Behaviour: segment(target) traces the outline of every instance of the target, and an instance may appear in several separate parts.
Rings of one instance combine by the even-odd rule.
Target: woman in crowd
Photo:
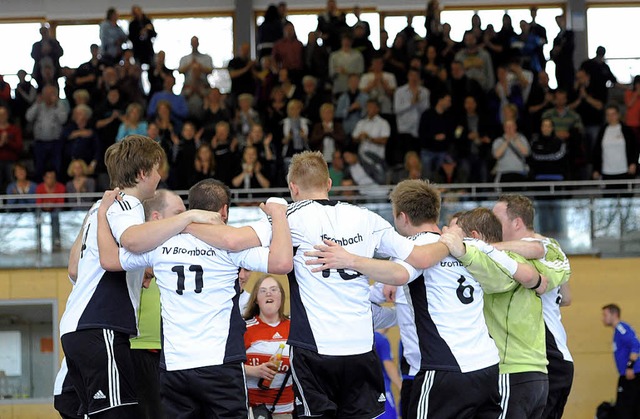
[[[98,137],[90,122],[93,113],[90,107],[85,104],[78,104],[73,110],[72,119],[60,136],[64,141],[64,148],[65,164],[74,160],[79,159],[83,160],[87,166],[88,174],[92,174],[94,171],[100,158],[100,146]]]
[[[70,179],[66,184],[66,191],[69,193],[88,193],[95,192],[96,189],[95,180],[87,176],[89,173],[89,168],[84,160],[80,159],[74,159],[68,166],[67,174]],[[88,198],[71,198],[70,201],[75,202],[94,202],[96,198]]]
[[[193,174],[191,182],[192,185],[204,179],[213,178],[215,175],[216,164],[215,157],[210,145],[206,143],[202,143],[196,151],[196,155],[193,166]]]
[[[526,161],[527,156],[530,154],[530,147],[526,138],[518,132],[515,120],[506,120],[503,124],[504,134],[495,140],[492,145],[492,150],[493,156],[496,160],[495,170],[495,182],[517,182],[526,181],[528,174],[528,167]]]
[[[19,162],[14,165],[13,171],[14,181],[8,185],[6,193],[12,195],[31,195],[35,194],[37,185],[27,178],[27,170],[26,166]],[[16,199],[7,199],[6,203],[10,205],[15,204],[35,204],[35,199],[25,199],[20,198]]]
[[[555,134],[554,125],[552,119],[543,119],[541,123],[540,134],[534,134],[531,145],[531,179],[539,181],[560,181],[565,179],[566,173],[566,143],[560,139]]]
[[[350,74],[348,80],[348,90],[342,94],[338,99],[336,111],[336,116],[342,120],[344,130],[346,135],[350,137],[358,121],[366,116],[366,104],[369,98],[367,94],[359,90],[360,76],[357,74]]]
[[[247,362],[245,366],[247,381],[249,404],[252,408],[262,404],[271,409],[278,393],[285,379],[287,379],[283,392],[275,405],[274,418],[289,419],[293,410],[293,393],[291,379],[286,374],[290,367],[289,360],[289,347],[286,343],[289,333],[290,321],[284,313],[284,303],[286,296],[283,286],[274,277],[266,275],[258,280],[254,286],[244,316],[247,323],[247,330],[244,337],[247,354]],[[282,363],[278,371],[274,371],[275,365],[271,359],[281,344],[285,345],[282,358]],[[258,385],[261,379],[270,381],[271,385],[268,390],[261,389]]]
[[[146,135],[147,127],[147,121],[142,121],[143,111],[141,105],[137,103],[132,103],[127,106],[124,119],[120,126],[116,138],[116,142],[121,141],[125,137],[133,134]]]
[[[335,106],[330,103],[326,103],[320,106],[320,119],[322,120],[314,125],[309,138],[309,145],[311,149],[321,151],[327,163],[331,164],[333,159],[334,150],[343,148],[346,142],[346,136],[342,124],[334,119],[335,113]]]
[[[605,111],[606,124],[600,131],[595,143],[593,153],[593,179],[613,180],[624,179],[632,179],[636,173],[638,158],[638,152],[636,140],[631,129],[621,123],[619,111],[616,105],[609,105]],[[621,186],[613,186],[614,190]]]
[[[242,154],[242,164],[240,173],[233,177],[231,183],[233,188],[244,189],[249,189],[270,188],[270,180],[264,175],[261,162],[258,159],[258,149],[254,146],[246,146]]]
[[[282,151],[282,156],[285,160],[285,167],[287,167],[287,159],[289,159],[295,154],[309,149],[310,121],[301,116],[303,104],[299,100],[293,99],[287,105],[287,118],[284,119],[282,125],[282,133],[283,137],[282,142],[283,146]]]

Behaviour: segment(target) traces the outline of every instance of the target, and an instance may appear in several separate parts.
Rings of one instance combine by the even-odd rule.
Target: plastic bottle
[[[274,355],[270,358],[270,362],[274,363],[276,367],[268,366],[276,372],[278,371],[282,363],[283,350],[285,346],[282,342]],[[272,383],[272,380],[261,378],[258,382],[258,387],[264,390],[269,390]]]

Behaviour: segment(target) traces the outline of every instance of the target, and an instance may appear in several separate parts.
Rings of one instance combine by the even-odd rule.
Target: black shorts
[[[136,405],[137,401],[134,388],[135,379],[133,365],[130,353],[129,338],[127,334],[106,329],[88,329],[65,334],[61,339],[69,370],[68,375],[79,397],[84,409],[81,413],[91,415],[121,406]],[[121,419],[127,419],[124,414]]]
[[[78,419],[82,417],[78,412],[82,411],[81,403],[75,390],[74,389],[70,390],[63,390],[61,394],[54,395],[54,407],[58,412],[63,419],[78,418]]]
[[[549,383],[547,374],[539,372],[524,372],[520,373],[500,374],[499,382],[499,386],[501,397],[501,405],[503,409],[503,414],[499,419],[536,419],[541,418],[547,401]]]
[[[549,362],[547,367],[548,371],[549,387],[547,400],[543,415],[544,419],[558,419],[562,418],[565,406],[572,387],[574,368],[573,362],[563,360],[555,358],[548,358]]]
[[[132,349],[131,354],[136,373],[136,385],[135,389],[138,397],[138,410],[140,419],[163,419],[165,416],[162,410],[159,386],[159,373],[160,351],[151,351],[143,349]]]
[[[372,351],[364,354],[341,356],[321,355],[315,352],[297,347],[291,347],[290,361],[294,380],[295,406],[298,417],[311,417],[326,416],[334,418],[369,419],[376,417],[384,412],[386,399],[381,363],[376,353]]]
[[[242,362],[174,371],[170,371],[160,368],[160,393],[164,412],[167,417],[173,419],[227,418],[232,419],[246,419],[248,415],[247,394],[244,370]]]
[[[431,418],[435,419],[454,418],[458,419],[469,418],[495,419],[499,417],[501,412],[498,384],[499,370],[497,365],[467,373],[447,371],[421,370],[415,377],[412,387],[408,418]]]
[[[413,377],[411,378],[404,377],[402,381],[402,386],[400,394],[400,416],[402,419],[406,419],[409,417],[408,415],[411,398],[411,395],[414,379]]]

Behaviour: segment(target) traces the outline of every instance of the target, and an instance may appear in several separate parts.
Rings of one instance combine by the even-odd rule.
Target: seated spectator
[[[176,127],[181,126],[181,122],[188,116],[188,108],[187,103],[184,97],[173,93],[173,88],[175,84],[175,79],[172,74],[168,74],[163,77],[164,82],[162,91],[156,93],[152,96],[147,109],[147,117],[151,118],[155,116],[157,110],[157,106],[160,101],[164,100],[170,103],[171,107],[171,121]]]
[[[287,116],[282,123],[282,156],[285,160],[285,167],[288,167],[288,160],[295,154],[309,149],[309,144],[310,124],[309,120],[301,116],[302,106],[302,102],[294,99],[287,104]]]
[[[353,132],[353,141],[359,145],[359,159],[363,166],[371,171],[377,183],[381,184],[385,183],[386,177],[386,169],[385,148],[390,135],[390,127],[388,122],[379,115],[379,107],[378,102],[374,99],[369,99],[366,106],[367,112],[367,116],[358,122]]]
[[[50,207],[45,205],[45,206],[40,207],[40,210],[51,213],[51,223],[52,245],[52,249],[59,249],[61,245],[59,214],[61,207],[57,204],[64,204],[64,197],[54,198],[48,198],[38,197],[36,200],[36,204],[54,204]],[[36,194],[40,195],[51,194],[64,194],[66,191],[65,186],[61,183],[57,181],[55,170],[46,170],[43,180],[36,188]]]
[[[258,153],[258,158],[263,167],[263,172],[273,185],[276,176],[276,153],[275,146],[273,143],[273,134],[270,133],[265,135],[263,127],[258,124],[253,124],[247,140],[246,146],[252,146],[256,148]]]
[[[169,185],[176,190],[187,190],[194,184],[190,183],[192,177],[193,163],[196,157],[197,145],[201,142],[194,124],[188,121],[183,124],[181,132],[178,138],[178,142],[173,149],[172,158],[170,161],[171,168]]]
[[[9,122],[9,111],[8,107],[0,104],[0,190],[3,190],[10,181],[12,168],[16,161],[18,160],[23,149],[22,134],[20,127]]]
[[[336,113],[337,118],[341,119],[345,133],[350,138],[356,125],[366,114],[366,104],[369,98],[367,94],[359,90],[360,76],[357,74],[350,74],[348,78],[348,89],[338,97]]]
[[[300,99],[303,103],[303,108],[302,115],[306,118],[310,120],[312,124],[314,124],[320,121],[320,107],[327,102],[331,102],[331,98],[326,96],[320,91],[318,91],[318,87],[317,78],[307,75],[302,78],[302,94],[300,95]]]
[[[9,184],[5,192],[10,195],[34,195],[36,192],[36,184],[28,179],[26,166],[22,163],[16,162],[13,167],[13,177],[14,181]],[[35,204],[35,199],[12,198],[14,199],[7,199],[6,203],[10,205],[16,204],[17,205],[26,205]],[[28,209],[22,209],[23,211]]]
[[[237,172],[231,181],[232,187],[238,189],[251,189],[270,188],[270,182],[263,172],[263,168],[258,158],[258,152],[255,146],[246,146],[242,154],[241,171]],[[249,194],[248,198],[250,198],[254,195]]]
[[[521,182],[527,180],[529,167],[526,162],[526,160],[530,153],[530,147],[526,138],[517,131],[517,123],[513,120],[507,120],[503,125],[504,134],[495,140],[492,145],[492,152],[493,156],[496,160],[496,164],[494,168],[496,183],[503,182]]]
[[[333,151],[332,162],[329,167],[329,176],[332,181],[332,185],[341,186],[344,178],[345,173],[345,164],[342,151],[338,149]],[[333,195],[337,194],[330,189],[329,195]]]
[[[530,168],[531,172],[530,176],[533,180],[540,181],[561,181],[565,179],[566,173],[566,160],[567,156],[566,143],[557,137],[554,132],[553,122],[549,119],[543,119],[541,125],[539,134],[534,134],[532,139],[531,146]]]
[[[289,356],[289,348],[286,342],[289,335],[290,320],[284,313],[284,308],[286,296],[284,289],[278,280],[271,276],[267,275],[257,280],[249,299],[248,304],[243,316],[247,322],[247,330],[244,336],[245,346],[247,353],[247,362],[245,366],[247,377],[248,403],[253,408],[263,403],[269,410],[275,403],[274,418],[281,418],[290,417],[294,407],[294,397],[290,375],[284,371],[290,371]],[[276,371],[271,358],[282,344],[285,345],[282,358],[282,366]],[[268,390],[258,388],[260,378],[268,380],[271,384]]]
[[[202,180],[215,177],[215,171],[216,163],[214,154],[209,144],[204,143],[199,146],[196,152],[196,156],[194,160],[191,183],[192,185]]]
[[[449,184],[464,183],[468,180],[468,175],[462,166],[458,164],[454,158],[450,156],[445,156],[440,165],[436,170],[433,177],[433,182],[439,185]]]
[[[100,158],[101,158],[99,141],[95,131],[90,124],[92,113],[91,108],[85,104],[81,104],[76,106],[73,110],[71,121],[66,127],[61,135],[64,142],[64,160],[65,164],[74,160],[79,159],[83,160],[88,166],[89,174],[93,174]]]
[[[484,115],[479,114],[478,105],[474,96],[466,96],[464,104],[464,113],[458,122],[456,129],[462,128],[459,141],[456,148],[455,156],[458,163],[465,168],[465,172],[469,174],[469,179],[465,179],[464,182],[471,180],[474,182],[487,182],[489,171],[488,165],[491,158],[491,145],[492,141],[490,137],[493,127]]]
[[[239,163],[239,159],[237,158],[238,142],[236,138],[230,136],[230,127],[228,123],[221,121],[216,126],[215,134],[210,143],[213,152],[215,156],[216,166],[216,174],[217,178],[228,186],[230,186],[232,177],[238,171]]]
[[[143,113],[142,107],[137,103],[131,103],[127,108],[123,121],[120,126],[116,138],[116,142],[122,141],[126,136],[136,134],[145,135],[147,130],[147,121],[141,120]]]
[[[231,122],[231,112],[225,105],[224,97],[218,88],[211,88],[209,91],[204,103],[204,112],[200,121],[200,125],[203,130],[203,135],[205,138],[209,138],[213,136],[215,131],[215,125],[221,121]]]
[[[239,145],[242,147],[246,144],[246,138],[250,131],[252,124],[261,124],[259,113],[252,107],[253,103],[253,95],[249,94],[241,94],[238,98],[238,106],[233,123],[233,130]]]
[[[601,129],[595,142],[593,157],[593,179],[611,180],[632,179],[636,176],[638,158],[638,150],[636,141],[632,131],[625,125],[621,124],[619,110],[615,105],[609,105],[606,109],[606,124]],[[620,189],[621,185],[610,185],[609,188],[614,189]]]
[[[67,174],[70,179],[66,184],[66,193],[90,193],[96,191],[96,187],[95,180],[89,177],[90,170],[84,160],[80,159],[77,159],[70,162],[67,170]],[[77,197],[79,198],[70,198],[70,202],[94,202],[95,198],[88,197],[83,198]]]
[[[400,171],[396,170],[392,173],[391,178],[391,183],[396,184],[403,180],[410,179],[422,179],[422,174],[423,170],[422,165],[419,154],[415,151],[408,151],[404,157],[404,162]]]
[[[325,103],[320,108],[320,112],[321,122],[314,124],[309,139],[309,146],[311,150],[321,151],[327,163],[331,164],[335,149],[346,146],[346,136],[342,127],[342,124],[334,119],[335,114],[333,104],[329,103]]]
[[[421,157],[423,168],[423,174],[424,178],[429,179],[435,170],[439,167],[454,145],[454,124],[450,115],[451,97],[448,93],[442,93],[440,97],[436,98],[435,106],[424,112],[421,117],[419,127],[419,137],[421,141]]]

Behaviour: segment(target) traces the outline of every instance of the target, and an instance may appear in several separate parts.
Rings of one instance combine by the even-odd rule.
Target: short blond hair
[[[304,151],[293,156],[288,170],[287,179],[287,183],[294,183],[304,190],[311,189],[318,189],[326,187],[329,181],[329,173],[328,166],[321,152],[317,151]]]
[[[437,223],[440,215],[441,202],[440,191],[427,181],[421,180],[404,180],[395,186],[390,195],[391,202],[396,213],[405,213],[408,217],[410,222],[414,227],[428,222]]]

